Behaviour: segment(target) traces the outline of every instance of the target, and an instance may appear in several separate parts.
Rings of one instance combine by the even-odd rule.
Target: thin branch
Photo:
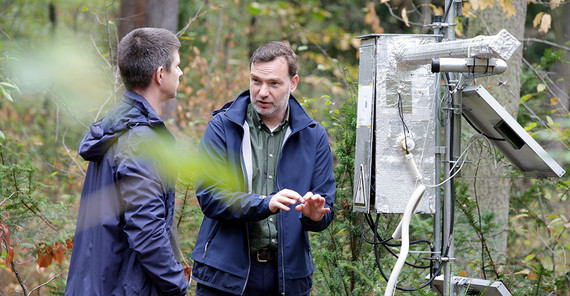
[[[20,200],[21,205],[22,204],[30,211],[35,215],[39,217],[46,225],[52,229],[57,232],[58,230],[51,222],[41,215],[40,216],[39,212],[31,208],[27,203],[22,200]]]
[[[194,17],[191,18],[181,30],[176,33],[176,36],[180,36],[186,32],[192,23],[193,22],[199,17],[200,13],[201,10],[203,6],[207,1],[208,0],[205,0],[200,6],[194,16]]]
[[[524,57],[520,57],[525,65],[530,68],[530,69],[543,83],[547,89],[550,94],[554,97],[558,97],[558,94],[553,91],[550,87],[550,84],[545,81],[544,77],[540,74],[538,70],[536,70]],[[562,107],[564,108],[566,112],[570,112],[568,108],[569,107],[567,107],[561,103]],[[565,96],[566,99],[570,98],[567,94],[563,93],[562,96]]]
[[[522,42],[536,42],[546,44],[551,46],[554,47],[562,49],[566,51],[570,51],[570,47],[564,46],[547,40],[535,38],[522,38],[518,40]]]
[[[400,21],[404,22],[403,18],[395,14],[392,9],[388,2],[384,3],[389,10],[390,15],[395,18],[399,20]],[[424,24],[410,21],[406,22],[411,25],[422,27],[424,26]]]
[[[46,282],[36,287],[29,292],[30,293],[24,294],[28,296],[30,295],[36,290],[37,290],[42,287],[48,284],[57,278],[61,276],[61,274],[59,274],[55,276]]]
[[[540,186],[537,186],[537,191],[540,210],[542,223],[546,226],[546,229],[548,237],[549,244],[553,244],[552,239],[552,231],[548,225],[546,219],[545,211],[544,210],[543,199],[542,195],[540,191]],[[556,273],[556,268],[555,253],[551,251],[551,256],[553,272],[554,276]],[[552,245],[548,247],[550,248],[548,249],[554,249],[555,245]]]
[[[72,155],[70,151],[66,145],[65,140],[65,133],[66,135],[65,131],[64,134],[62,138],[62,144],[67,153],[70,158],[80,170],[83,176],[85,176],[86,173],[85,172],[82,168],[80,164],[77,162],[76,158]]]
[[[111,64],[113,64],[113,49],[112,44],[110,38],[111,40],[109,25],[109,5],[107,0],[105,2],[105,16],[106,24],[105,22],[107,36],[107,40],[109,48],[109,59]]]
[[[28,295],[27,288],[24,283],[21,277],[19,272],[16,268],[16,266],[14,262],[12,260],[11,265],[12,270],[16,276],[17,279],[19,283],[22,288],[24,295]]]
[[[43,84],[43,86],[48,92],[48,93],[52,95],[47,97],[50,98],[59,106],[63,106],[76,121],[82,126],[86,129],[88,129],[88,126],[84,124],[81,120],[63,101],[57,94],[50,89],[47,85]]]

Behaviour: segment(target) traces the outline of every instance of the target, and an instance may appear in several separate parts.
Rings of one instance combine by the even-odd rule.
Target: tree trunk
[[[500,229],[495,233],[484,233],[484,237],[488,240],[489,247],[495,263],[503,261],[507,248],[507,234],[506,229],[508,222],[508,210],[511,184],[511,180],[505,175],[509,169],[506,164],[497,163],[497,167],[490,165],[478,167],[474,165],[466,169],[463,174],[465,181],[470,184],[470,192],[472,197],[477,199],[482,214],[493,212],[495,216],[494,223],[498,225]],[[496,1],[494,7],[478,12],[476,19],[469,19],[466,35],[471,38],[481,34],[489,36],[497,34],[501,29],[505,29],[518,39],[523,38],[527,6],[527,0],[513,0],[512,4],[516,9],[516,14],[508,18]],[[522,59],[522,45],[507,63],[509,68],[502,74],[496,77],[510,89],[514,95],[500,85],[495,78],[479,78],[476,82],[486,87],[494,98],[516,119],[518,108],[518,100],[520,96],[520,83]],[[463,126],[467,129],[467,123],[463,122]],[[487,163],[487,158],[480,164]],[[477,164],[477,160],[473,160],[473,164]],[[486,277],[485,272],[481,276]],[[478,213],[473,213],[476,217]]]
[[[175,33],[178,28],[178,21],[179,5],[177,0],[121,0],[120,12],[119,39],[120,39],[133,29],[143,27],[157,27],[167,29]]]
[[[570,92],[570,63],[558,62],[552,67],[554,73],[551,78],[555,83],[557,87],[553,87],[554,95],[560,102],[559,105],[553,106],[551,107],[556,108],[568,109],[570,106],[570,100],[569,96]],[[566,28],[570,28],[570,17],[566,17],[570,14],[570,5],[564,5],[557,8],[552,11],[552,19],[553,23],[552,28],[555,34],[556,43],[567,47],[570,39],[570,31]],[[567,117],[558,114],[558,112],[553,114],[553,120],[563,126]],[[548,148],[564,151],[564,148],[560,142],[553,140],[552,143],[553,145]],[[566,61],[570,60],[570,52],[567,50],[563,56]]]
[[[178,29],[178,25],[179,5],[178,0],[121,0],[120,13],[119,36],[119,40],[134,29],[142,27],[151,27],[164,28],[176,33]],[[175,98],[166,102],[161,118],[164,120],[174,120],[174,126],[177,126],[176,119],[177,102]],[[155,110],[159,112],[162,110]]]

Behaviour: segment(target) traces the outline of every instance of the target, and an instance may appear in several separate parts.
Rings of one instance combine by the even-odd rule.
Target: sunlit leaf
[[[543,92],[546,88],[545,84],[541,83],[539,83],[536,88],[538,93]]]
[[[537,126],[537,123],[536,122],[532,122],[530,123],[524,127],[525,131],[530,131]]]
[[[432,7],[433,14],[436,15],[443,16],[444,12],[442,7],[438,7],[433,4],[430,3],[429,5],[431,9]]]
[[[530,254],[526,256],[524,260],[525,261],[529,261],[535,258],[535,254]]]
[[[557,8],[562,2],[562,0],[550,0],[550,8],[553,9]]]
[[[480,5],[480,4],[479,0],[469,0],[468,2],[474,11],[477,11],[479,9]]]
[[[527,102],[532,96],[532,94],[526,94],[528,95],[523,95],[525,96],[521,97],[521,99],[523,102]]]
[[[410,27],[409,20],[407,15],[407,11],[406,8],[403,8],[401,12],[401,16],[404,22],[407,27]]]
[[[516,14],[516,9],[513,5],[512,1],[504,0],[500,1],[499,0],[499,4],[502,8],[505,13],[506,11],[507,18],[509,18]]]
[[[549,30],[551,27],[551,15],[549,14],[544,14],[541,19],[540,26],[538,30],[539,33],[546,34]]]
[[[524,274],[526,275],[530,274],[531,271],[527,269],[526,269],[513,273],[516,275]]]
[[[248,10],[251,15],[254,16],[258,15],[261,11],[262,11],[259,3],[255,2],[252,3],[248,5]]]
[[[535,17],[533,20],[533,27],[535,28],[540,24],[542,17],[544,14],[544,12],[539,12]]]
[[[2,92],[2,96],[6,98],[8,100],[12,102],[13,102],[13,100],[10,94],[5,88],[1,88]]]
[[[553,96],[550,100],[550,105],[553,106],[554,106],[560,103],[560,100],[558,98],[554,97]]]
[[[495,0],[481,0],[479,1],[480,7],[480,9],[483,10],[488,8],[492,8],[494,6],[495,2]]]

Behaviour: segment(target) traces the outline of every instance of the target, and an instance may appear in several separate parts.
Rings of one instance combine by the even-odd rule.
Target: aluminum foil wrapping
[[[437,38],[433,35],[398,35],[382,34],[375,36],[377,44],[376,55],[376,90],[375,105],[376,109],[375,146],[375,202],[374,207],[377,213],[403,213],[408,201],[418,184],[414,177],[413,171],[406,159],[401,143],[404,138],[403,122],[400,116],[398,104],[400,91],[403,120],[409,129],[407,140],[415,142],[415,147],[409,151],[415,156],[415,160],[423,177],[421,181],[425,184],[434,184],[435,174],[435,106],[436,76],[432,73],[428,65],[404,66],[398,62],[398,53],[403,48],[421,45],[427,45],[432,47]],[[428,187],[415,212],[426,213],[435,213],[434,189]]]
[[[439,43],[435,46],[428,44],[420,44],[416,46],[406,47],[402,47],[396,54],[398,60],[405,64],[421,64],[430,63],[432,57],[439,57],[470,58],[474,57],[482,59],[495,58],[500,58],[506,61],[510,58],[521,44],[514,36],[503,28],[497,35],[491,36],[478,36],[470,39],[466,39],[443,42]]]

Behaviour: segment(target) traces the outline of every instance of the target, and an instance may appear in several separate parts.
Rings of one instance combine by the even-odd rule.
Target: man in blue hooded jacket
[[[118,49],[118,65],[126,90],[121,101],[108,112],[103,119],[93,124],[81,143],[79,153],[89,164],[82,193],[65,295],[85,296],[90,295],[185,295],[188,285],[182,265],[176,260],[171,241],[174,213],[175,177],[164,165],[166,156],[151,152],[168,150],[174,143],[174,139],[158,115],[166,101],[175,96],[182,72],[179,67],[180,59],[178,51],[180,43],[177,37],[168,30],[153,28],[134,29],[121,40]]]
[[[250,62],[250,90],[244,92],[217,112],[209,123],[199,147],[199,156],[209,163],[197,177],[196,195],[204,215],[203,220],[192,255],[194,262],[192,277],[197,281],[196,295],[310,295],[314,267],[310,247],[308,231],[323,231],[333,220],[333,206],[335,191],[335,182],[333,172],[333,160],[326,131],[323,127],[309,117],[292,94],[295,90],[299,81],[296,56],[289,46],[281,42],[270,42],[255,50]]]

